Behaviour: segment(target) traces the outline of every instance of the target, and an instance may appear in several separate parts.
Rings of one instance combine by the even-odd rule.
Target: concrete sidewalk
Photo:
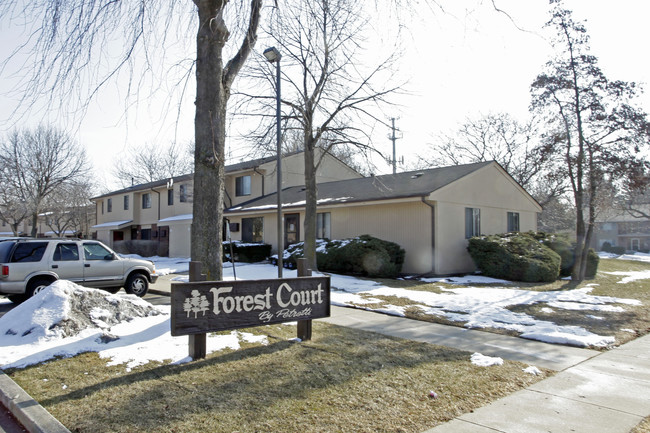
[[[470,433],[499,432],[516,433],[529,432],[626,433],[650,414],[650,334],[617,348],[604,352],[544,343],[491,333],[417,321],[350,308],[332,307],[332,317],[320,320],[330,323],[392,336],[451,347],[522,362],[559,371],[556,375],[492,403],[425,432],[430,433]]]

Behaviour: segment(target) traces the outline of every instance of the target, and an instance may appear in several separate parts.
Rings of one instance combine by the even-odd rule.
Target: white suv
[[[126,292],[142,297],[147,293],[149,283],[155,283],[158,277],[153,262],[145,260],[121,257],[100,242],[91,240],[61,239],[35,239],[27,238],[0,241],[0,294],[5,294],[12,302],[21,302],[34,295],[57,279],[66,279],[87,287],[102,288],[114,294],[123,286]]]

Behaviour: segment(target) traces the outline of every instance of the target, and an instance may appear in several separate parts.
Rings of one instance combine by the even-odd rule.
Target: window
[[[317,216],[316,237],[323,239],[331,239],[331,213],[327,212],[328,213],[318,213]]]
[[[252,243],[259,243],[263,242],[263,217],[257,217],[255,218],[243,218],[241,226],[242,226],[242,241]]]
[[[94,243],[84,243],[83,245],[85,260],[108,260],[113,258],[112,253],[100,244]]]
[[[466,239],[476,236],[480,236],[480,209],[476,208],[465,208],[465,235]]]
[[[42,258],[48,244],[45,242],[19,242],[16,246],[11,259],[11,262],[15,263],[18,262],[39,262]]]
[[[150,229],[143,229],[141,230],[140,239],[143,240],[151,240],[152,236],[152,230]]]
[[[56,246],[53,257],[53,261],[79,261],[79,254],[77,244],[72,243],[70,244],[61,243]]]
[[[179,197],[180,202],[187,202],[187,185],[185,184],[181,184],[179,188],[180,198]]]
[[[129,208],[129,197],[130,196],[126,195],[124,197],[124,210],[128,210]]]
[[[104,214],[104,201],[102,201],[101,204],[101,214]]]
[[[251,195],[251,175],[241,176],[236,178],[236,196],[244,196]]]
[[[110,198],[108,199],[107,200],[107,211],[108,213],[112,212],[112,199]]]
[[[142,208],[145,209],[151,208],[151,195],[150,193],[146,193],[142,195]]]
[[[508,212],[507,215],[507,231],[510,232],[516,232],[520,231],[519,217],[519,213],[517,212]]]
[[[174,193],[173,189],[169,189],[168,192],[167,196],[168,206],[172,206],[174,203]]]

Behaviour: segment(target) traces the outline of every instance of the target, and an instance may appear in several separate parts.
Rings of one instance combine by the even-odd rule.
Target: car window
[[[94,243],[84,243],[83,245],[85,260],[105,260],[107,256],[111,255],[112,253],[100,244]]]
[[[37,262],[41,260],[48,244],[45,242],[18,242],[14,251],[10,262]]]
[[[71,243],[61,243],[56,246],[53,257],[53,261],[79,261],[79,255],[78,248],[77,244]]]
[[[1,242],[0,243],[0,263],[5,263],[9,261],[9,257],[12,249],[16,242],[8,241],[3,241]]]

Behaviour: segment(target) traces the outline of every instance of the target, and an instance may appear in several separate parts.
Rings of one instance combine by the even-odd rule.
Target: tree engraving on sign
[[[191,294],[193,296],[186,298],[183,304],[183,308],[186,313],[188,318],[190,317],[190,313],[194,313],[194,318],[198,318],[198,313],[202,313],[203,316],[209,308],[209,301],[205,295],[201,295],[198,290],[193,290]]]

